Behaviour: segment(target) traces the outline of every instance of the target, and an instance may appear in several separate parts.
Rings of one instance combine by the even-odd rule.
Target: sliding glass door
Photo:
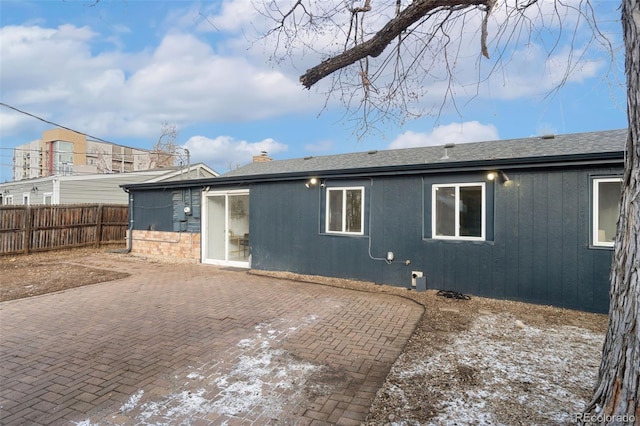
[[[249,190],[218,192],[203,193],[204,219],[203,228],[202,255],[203,263],[245,267],[249,267],[250,252],[249,247]]]

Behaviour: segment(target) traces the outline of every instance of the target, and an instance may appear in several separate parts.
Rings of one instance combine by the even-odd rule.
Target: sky
[[[358,72],[341,74],[341,88],[357,87],[353,92],[331,92],[337,85],[329,77],[308,90],[298,82],[301,74],[344,46],[341,30],[319,24],[317,32],[299,30],[291,43],[281,33],[269,31],[275,26],[262,9],[267,0],[232,0],[199,2],[181,0],[0,0],[0,101],[27,114],[0,105],[0,182],[11,180],[13,147],[41,138],[42,132],[55,127],[32,116],[108,141],[150,150],[161,134],[164,122],[178,129],[177,144],[189,150],[191,163],[202,162],[222,173],[249,162],[263,150],[274,159],[281,159],[389,149],[616,129],[627,127],[622,41],[618,0],[592,1],[597,26],[611,43],[610,48],[592,40],[593,28],[574,11],[582,0],[567,0],[558,20],[549,9],[550,0],[528,17],[533,31],[523,33],[520,27],[511,27],[504,8],[497,7],[488,21],[488,59],[481,57],[479,28],[482,14],[469,14],[464,23],[452,24],[448,29],[455,35],[448,68],[442,50],[422,59],[423,72],[413,82],[419,86],[407,111],[416,117],[405,117],[392,106],[384,119],[364,128],[361,114],[345,105],[359,105]],[[379,0],[371,24],[372,31],[384,24],[384,1]],[[338,25],[345,22],[344,5],[352,2],[335,1]],[[285,11],[294,0],[268,0]],[[373,70],[384,55],[369,60]],[[442,77],[452,68],[452,80]],[[388,75],[380,77],[380,88]]]

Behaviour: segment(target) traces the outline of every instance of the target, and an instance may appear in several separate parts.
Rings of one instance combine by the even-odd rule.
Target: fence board
[[[0,206],[0,255],[34,252],[86,246],[119,245],[125,246],[125,238],[128,225],[128,206],[122,205],[85,204],[81,205],[29,206]]]

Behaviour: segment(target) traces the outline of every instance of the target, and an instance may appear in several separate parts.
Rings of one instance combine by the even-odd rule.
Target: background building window
[[[351,187],[349,188],[327,188],[327,197],[326,230],[330,233],[342,233],[363,235],[364,229],[364,187]]]
[[[432,186],[432,238],[485,240],[485,183],[468,183],[464,184],[440,184]]]
[[[615,238],[617,221],[619,214],[621,191],[621,178],[595,178],[593,182],[593,245],[600,246],[613,247]]]

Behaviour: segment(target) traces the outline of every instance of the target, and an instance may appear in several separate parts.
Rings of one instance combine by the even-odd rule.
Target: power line
[[[67,130],[89,137],[94,139],[98,141],[112,144],[117,145],[117,144],[83,132],[70,128],[48,120],[36,115],[22,110],[2,102],[0,102],[0,105],[20,113],[29,116],[38,120],[61,128]]]
[[[139,151],[142,152],[128,154],[117,152],[93,152],[71,151],[66,151],[54,150],[53,153],[72,154],[76,154],[92,156],[93,155],[97,156],[101,155],[108,156],[146,156],[150,155],[171,156],[180,157],[186,155],[178,152],[173,153],[162,151],[157,151],[145,149],[124,146],[124,145],[113,144],[110,142],[106,142],[106,143]],[[30,153],[35,152],[44,154],[43,148],[22,148],[0,147],[0,150],[22,151]],[[0,156],[8,156],[8,154],[0,154]]]

